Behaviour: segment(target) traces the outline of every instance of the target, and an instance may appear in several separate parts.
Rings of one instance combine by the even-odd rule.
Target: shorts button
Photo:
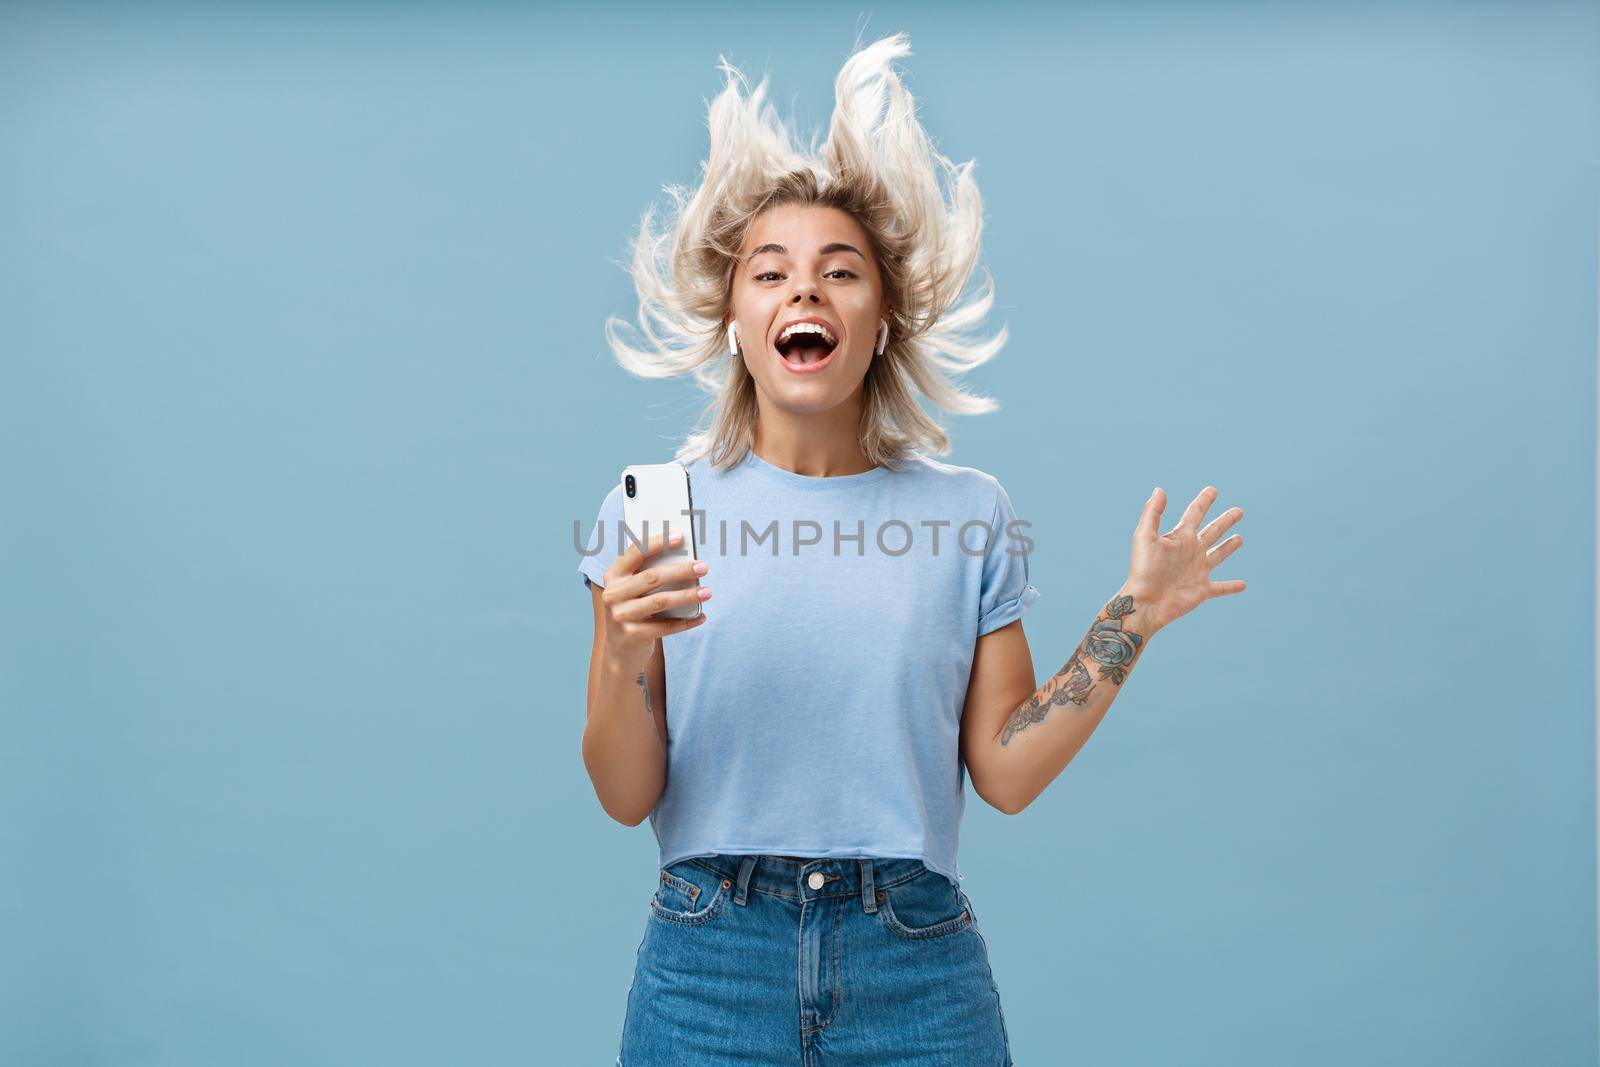
[[[722,888],[726,889],[731,887],[731,880],[724,879],[721,884]]]
[[[885,899],[885,893],[881,890],[876,890],[876,899],[881,902]]]
[[[825,876],[820,872],[812,872],[809,877],[808,884],[812,890],[821,889],[825,882]]]

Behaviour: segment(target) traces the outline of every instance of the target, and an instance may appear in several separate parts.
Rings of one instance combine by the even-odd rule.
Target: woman
[[[1154,491],[1136,527],[1131,571],[1057,675],[1038,687],[1020,617],[1040,596],[1029,580],[1026,528],[995,477],[935,460],[950,442],[917,399],[960,414],[994,409],[946,378],[990,359],[1006,340],[962,335],[989,311],[993,290],[959,304],[978,254],[982,205],[968,165],[956,166],[934,151],[890,62],[910,50],[900,34],[851,55],[839,75],[829,137],[815,158],[799,154],[789,132],[735,70],[710,109],[711,150],[697,191],[670,188],[678,212],[659,233],[646,211],[632,261],[644,341],[633,345],[607,323],[618,360],[641,376],[691,373],[712,392],[709,429],[690,436],[676,456],[691,472],[697,561],[640,573],[663,539],[623,543],[621,486],[608,492],[579,568],[592,592],[594,627],[583,756],[603,809],[627,826],[651,818],[661,862],[624,1015],[618,1064],[893,1064],[1008,1065],[1012,1062],[998,994],[972,900],[960,887],[955,855],[967,775],[982,799],[1008,814],[1023,811],[1085,743],[1156,630],[1207,598],[1241,590],[1244,582],[1210,582],[1209,570],[1242,542],[1213,544],[1243,513],[1236,508],[1197,531],[1215,491],[1203,491],[1168,535],[1156,533],[1165,497]],[[662,608],[699,601],[705,608],[694,620],[652,620]],[[697,578],[687,589],[661,592],[662,583]]]

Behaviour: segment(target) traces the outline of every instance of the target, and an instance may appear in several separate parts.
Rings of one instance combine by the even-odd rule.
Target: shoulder
[[[987,515],[993,512],[1003,490],[998,478],[978,468],[939,461],[918,452],[912,452],[904,466],[904,473],[912,478],[923,480],[931,487],[962,500],[972,512]]]

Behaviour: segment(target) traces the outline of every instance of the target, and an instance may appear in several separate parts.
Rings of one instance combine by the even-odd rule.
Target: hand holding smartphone
[[[683,542],[677,546],[666,545],[660,552],[648,556],[636,573],[666,567],[676,568],[681,562],[697,560],[692,513],[692,493],[687,469],[675,461],[661,464],[631,465],[623,469],[621,476],[624,499],[624,521],[630,536],[644,543],[663,534],[683,534]],[[696,601],[664,609],[650,617],[656,619],[693,619],[701,614],[700,603]],[[673,591],[698,587],[698,578],[665,582],[658,587],[658,591]],[[632,541],[624,537],[618,552],[632,546]]]

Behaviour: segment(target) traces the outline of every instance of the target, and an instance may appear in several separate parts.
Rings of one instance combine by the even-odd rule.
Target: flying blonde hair
[[[674,457],[685,464],[705,454],[720,468],[740,461],[753,443],[758,414],[755,384],[741,357],[729,354],[724,327],[740,250],[750,226],[763,211],[780,204],[831,205],[851,215],[867,232],[892,312],[887,349],[873,358],[863,383],[860,444],[871,463],[897,469],[914,447],[939,456],[949,452],[949,436],[918,404],[918,394],[955,415],[995,411],[997,402],[966,391],[951,379],[994,358],[1007,339],[1005,326],[988,339],[967,336],[993,307],[993,279],[967,302],[958,304],[979,257],[983,207],[970,160],[958,166],[937,151],[915,115],[915,102],[891,66],[894,59],[911,53],[906,35],[900,32],[850,54],[835,80],[836,103],[825,144],[800,152],[797,138],[765,99],[766,77],[751,91],[746,77],[719,55],[727,86],[708,106],[710,147],[698,189],[665,185],[676,212],[657,230],[654,203],[645,210],[632,246],[631,274],[639,300],[637,319],[642,344],[623,339],[624,320],[609,316],[604,329],[614,357],[638,377],[661,378],[690,373],[711,399],[700,414],[712,424],[688,435]]]

